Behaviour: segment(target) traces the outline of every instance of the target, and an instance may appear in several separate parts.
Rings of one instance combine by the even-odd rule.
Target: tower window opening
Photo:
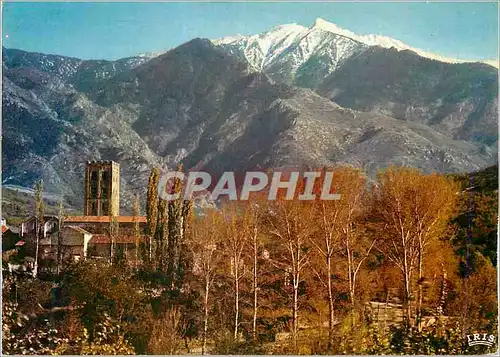
[[[91,174],[90,180],[91,192],[92,197],[96,197],[97,195],[98,186],[97,173],[96,171],[92,171]]]
[[[93,216],[97,216],[98,214],[97,202],[96,201],[92,201],[91,206],[91,215]]]

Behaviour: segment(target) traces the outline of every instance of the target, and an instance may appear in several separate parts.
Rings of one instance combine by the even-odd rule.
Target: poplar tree
[[[204,217],[198,217],[193,225],[189,229],[190,233],[187,238],[187,245],[193,259],[193,273],[199,278],[202,301],[203,318],[202,337],[202,355],[205,355],[207,348],[207,340],[209,328],[209,316],[211,301],[212,290],[217,276],[217,269],[223,263],[224,259],[222,252],[219,248],[222,242],[221,228],[224,223],[221,218],[220,213],[211,209],[206,211]]]
[[[139,264],[139,246],[140,232],[139,221],[138,219],[140,215],[140,208],[138,195],[136,194],[134,197],[133,208],[134,224],[134,228],[133,232],[135,244],[135,267],[137,268]]]
[[[360,170],[347,167],[332,169],[332,180],[335,184],[335,189],[340,195],[339,200],[316,200],[316,216],[320,218],[320,223],[318,227],[318,234],[314,235],[311,240],[323,262],[322,267],[323,275],[326,275],[326,286],[328,291],[329,307],[330,342],[332,342],[333,334],[333,326],[334,298],[332,292],[333,283],[332,272],[334,256],[339,253],[346,263],[345,276],[346,274],[349,290],[349,295],[352,311],[355,307],[357,280],[360,269],[374,247],[375,239],[361,231],[361,221],[365,212],[364,208],[366,204],[366,178]]]
[[[168,233],[168,222],[167,201],[160,198],[158,206],[157,220],[155,236],[156,244],[156,266],[158,271],[164,271],[166,267],[166,258],[167,254],[166,250],[168,246],[168,242],[169,238]]]
[[[44,220],[44,212],[45,206],[44,208],[43,193],[43,180],[40,179],[35,185],[35,210],[34,214],[35,218],[36,242],[35,259],[33,274],[36,277],[38,273],[39,255],[39,248],[40,232],[43,232]]]
[[[62,242],[62,232],[64,217],[64,209],[62,199],[62,197],[59,202],[58,213],[58,223],[57,244],[57,253],[56,258],[57,270],[57,274],[61,273],[60,272],[62,256],[61,248]]]
[[[229,258],[230,264],[230,276],[233,285],[234,303],[234,333],[233,335],[235,342],[238,337],[238,330],[240,323],[240,310],[241,280],[245,274],[244,257],[244,250],[247,244],[249,237],[244,231],[246,227],[242,226],[242,222],[238,217],[239,213],[237,204],[231,203],[233,204],[227,204],[222,210],[224,221],[223,231],[225,255]]]
[[[249,260],[252,261],[252,285],[253,301],[252,305],[253,310],[252,317],[252,337],[254,341],[257,339],[257,319],[259,304],[259,298],[258,294],[259,288],[259,250],[262,244],[260,236],[260,225],[257,206],[255,203],[251,203],[244,206],[243,219],[243,232],[247,237],[246,241],[248,246],[247,253],[249,256]]]
[[[178,193],[179,197],[174,200],[168,201],[167,205],[168,219],[168,230],[167,253],[168,260],[167,267],[167,275],[172,288],[180,288],[182,284],[183,270],[183,253],[182,249],[184,245],[184,237],[186,232],[188,221],[188,217],[191,211],[192,203],[190,200],[184,200],[183,195],[183,182],[176,178],[173,185],[173,194]],[[182,165],[179,165],[177,171],[182,172]]]
[[[279,198],[268,205],[268,218],[269,234],[276,239],[276,251],[277,259],[269,259],[270,262],[284,270],[286,275],[290,276],[291,293],[292,337],[293,345],[296,353],[297,349],[299,318],[299,290],[301,283],[305,281],[305,270],[308,264],[310,250],[308,246],[309,241],[308,238],[311,233],[311,222],[314,222],[314,216],[309,204],[302,201],[283,200]]]
[[[115,260],[116,248],[116,237],[118,234],[119,228],[116,216],[111,216],[109,224],[108,233],[110,241],[110,261],[112,264]]]
[[[146,209],[147,221],[148,247],[147,246],[148,254],[148,259],[151,264],[152,261],[153,246],[152,248],[153,239],[155,239],[156,234],[156,230],[158,219],[158,194],[159,172],[158,168],[153,168],[149,177],[147,193]]]
[[[380,184],[376,193],[374,208],[378,220],[381,238],[379,247],[394,264],[401,270],[405,292],[404,300],[407,320],[411,320],[411,302],[414,296],[413,287],[413,281],[416,273],[420,283],[424,278],[424,270],[427,253],[431,245],[435,245],[445,232],[456,204],[458,188],[451,180],[439,175],[424,175],[415,169],[390,167],[379,175]],[[417,312],[416,325],[420,324],[422,309],[422,285],[419,284],[417,304]]]

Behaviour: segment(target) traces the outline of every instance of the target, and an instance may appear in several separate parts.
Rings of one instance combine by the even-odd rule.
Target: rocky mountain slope
[[[269,75],[274,80],[312,89],[342,106],[356,110],[376,112],[396,118],[425,124],[452,138],[470,140],[496,148],[498,107],[498,69],[483,63],[464,63],[413,48],[397,40],[377,35],[360,36],[319,18],[311,28],[295,24],[280,26],[258,35],[229,37],[212,41],[220,48],[244,60],[252,67]]]
[[[264,169],[282,167],[315,167],[345,163],[364,167],[371,174],[391,163],[418,167],[426,171],[461,172],[482,168],[496,162],[497,122],[496,112],[497,82],[495,68],[479,64],[451,64],[423,58],[412,52],[371,46],[331,33],[324,36],[310,58],[300,65],[284,52],[301,53],[292,44],[296,39],[285,26],[278,47],[269,47],[258,68],[226,43],[196,39],[154,58],[138,57],[112,61],[84,61],[66,57],[3,49],[3,142],[2,183],[30,187],[37,178],[43,177],[47,191],[62,195],[77,208],[82,203],[83,167],[87,160],[115,160],[121,163],[122,212],[130,211],[130,198],[134,192],[144,193],[150,168],[154,165],[173,168],[180,161],[186,168],[201,167],[216,174],[224,170]]]
[[[2,109],[3,118],[2,129],[2,183],[31,187],[36,179],[43,178],[46,191],[64,196],[67,202],[78,207],[83,203],[83,172],[86,160],[109,159],[119,160],[122,165],[123,178],[121,184],[125,197],[129,198],[136,179],[142,185],[143,180],[147,178],[151,165],[159,165],[163,160],[152,152],[136,132],[131,129],[131,122],[136,117],[135,109],[131,106],[102,107],[88,99],[86,94],[76,89],[80,83],[76,79],[83,75],[77,70],[89,71],[87,66],[78,66],[78,61],[58,56],[49,56],[28,53],[15,50],[14,55],[22,54],[23,61],[11,61],[10,50],[4,50],[3,76]],[[102,61],[103,66],[90,74],[92,85],[100,82],[109,62]],[[52,65],[46,66],[47,58],[51,59]]]

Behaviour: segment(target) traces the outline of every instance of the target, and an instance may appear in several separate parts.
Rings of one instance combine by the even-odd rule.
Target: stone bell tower
[[[120,169],[118,163],[111,161],[87,161],[85,173],[84,215],[89,216],[119,216],[119,189]]]

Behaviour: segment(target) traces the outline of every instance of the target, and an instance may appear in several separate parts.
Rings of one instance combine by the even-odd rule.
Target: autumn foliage
[[[483,215],[475,217],[471,239],[488,245],[475,246],[464,243],[464,227],[458,220],[463,214],[466,191],[457,179],[437,174],[424,174],[413,168],[390,167],[380,172],[375,180],[367,177],[363,171],[348,167],[321,170],[322,174],[311,190],[318,197],[325,171],[332,171],[334,192],[340,194],[339,200],[299,200],[299,196],[307,189],[305,180],[300,180],[293,200],[285,200],[286,190],[280,188],[276,200],[268,200],[265,194],[252,194],[250,201],[224,201],[217,207],[201,209],[193,213],[193,203],[180,200],[170,203],[163,202],[155,193],[159,172],[153,171],[148,192],[147,209],[150,239],[142,263],[121,271],[111,264],[104,267],[85,262],[66,268],[60,284],[64,299],[75,308],[80,351],[126,354],[131,345],[140,354],[210,353],[231,354],[448,354],[485,353],[464,344],[466,334],[478,331],[496,334],[497,305],[495,260],[490,253],[492,232],[496,232],[496,215],[489,208],[491,197],[477,194],[476,208]],[[97,334],[111,320],[119,327],[107,335],[112,347],[103,350]],[[51,342],[51,348],[69,351],[68,333],[62,333],[60,342]],[[469,275],[463,272],[465,246],[472,252]],[[12,353],[23,353],[22,347],[14,347],[9,339]],[[8,286],[7,299],[12,299],[12,286]]]

